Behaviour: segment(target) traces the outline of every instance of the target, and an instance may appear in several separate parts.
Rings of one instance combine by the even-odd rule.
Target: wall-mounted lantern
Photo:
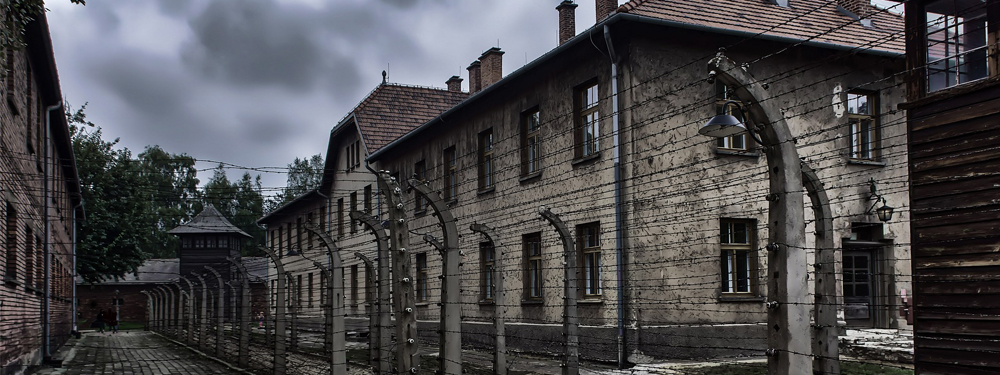
[[[881,222],[887,222],[891,220],[894,212],[894,208],[887,205],[887,200],[882,195],[878,194],[877,187],[875,180],[872,177],[869,182],[870,192],[870,197],[869,199],[873,201],[872,206],[866,211],[866,215],[870,215],[873,211]],[[876,208],[876,207],[881,202],[883,206]]]

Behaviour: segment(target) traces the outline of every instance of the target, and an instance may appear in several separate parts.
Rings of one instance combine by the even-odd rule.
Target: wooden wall
[[[911,224],[915,314],[915,363],[918,374],[996,374],[1000,366],[1000,82],[989,80],[962,89],[939,93],[909,105],[908,121],[912,211]]]

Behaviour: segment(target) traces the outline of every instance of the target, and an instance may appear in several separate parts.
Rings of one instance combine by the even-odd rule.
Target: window
[[[931,92],[988,77],[987,27],[987,6],[985,1],[955,0],[928,1],[925,7],[926,17],[927,91]]]
[[[292,223],[288,223],[287,225],[286,232],[286,250],[291,250],[292,246],[293,246],[292,237]],[[278,253],[279,257],[283,257],[285,252],[285,251]]]
[[[364,212],[369,215],[372,215],[372,186],[370,185],[365,186],[363,191],[364,193]]]
[[[25,260],[25,287],[34,287],[34,275],[35,271],[33,266],[35,262],[34,261],[35,256],[34,251],[34,241],[32,231],[30,227],[25,227],[26,238],[24,250]]]
[[[308,230],[308,227],[304,227],[303,229],[307,234],[307,243],[306,245],[308,249],[315,249],[315,232]],[[314,216],[312,211],[307,214],[307,219],[306,224],[307,226],[311,225],[315,225]]]
[[[12,203],[7,201],[6,214],[6,243],[7,247],[6,252],[5,277],[6,280],[16,280],[17,270],[17,239],[18,235],[17,222],[17,213]]]
[[[426,302],[428,297],[427,263],[427,253],[417,253],[415,257],[416,282],[414,291],[417,302]]]
[[[349,197],[350,201],[350,211],[352,212],[357,210],[357,203],[358,199],[357,196],[357,192],[351,192]],[[356,233],[357,231],[358,223],[352,220],[350,225],[351,233]]]
[[[479,134],[479,148],[478,152],[479,166],[478,172],[479,190],[484,191],[493,188],[495,182],[494,177],[493,140],[493,133],[491,128]]]
[[[322,272],[320,274],[320,283],[319,287],[320,293],[320,305],[321,307],[328,302],[327,297],[328,299],[327,292],[327,277],[326,273]]]
[[[599,97],[598,96],[598,87],[596,82],[585,85],[577,90],[575,97],[576,119],[578,130],[576,133],[577,142],[576,153],[577,158],[582,158],[597,154],[599,151],[599,120],[600,116],[598,108]]]
[[[738,293],[749,294],[753,293],[753,275],[755,262],[752,249],[752,233],[754,226],[752,221],[744,220],[721,220],[721,234],[720,242],[721,248],[721,285],[723,293],[740,294]]]
[[[453,146],[444,150],[444,190],[443,197],[445,201],[451,201],[457,199],[457,158],[455,147]]]
[[[540,115],[538,109],[534,109],[527,112],[522,115],[522,136],[521,171],[522,175],[530,175],[539,172],[541,167],[540,162]]]
[[[426,181],[427,175],[426,164],[424,160],[420,160],[414,164],[414,175],[416,180],[421,181]],[[414,194],[415,196],[414,203],[415,201],[415,212],[419,213],[427,210],[428,202],[419,194]]]
[[[847,106],[850,125],[850,133],[851,145],[850,158],[856,160],[876,161],[879,138],[875,112],[876,104],[873,96],[865,93],[849,92],[847,95]]]
[[[582,273],[581,283],[585,296],[590,297],[601,296],[601,256],[600,227],[598,222],[577,226],[577,242],[579,250]]]
[[[329,232],[328,231],[327,224],[327,207],[328,203],[324,202],[324,205],[319,208],[319,230],[325,233]]]
[[[346,167],[346,171],[351,171],[355,169],[360,166],[361,154],[361,147],[360,140],[359,140],[352,143],[346,148],[345,153],[347,163]]]
[[[339,237],[343,237],[345,233],[344,232],[344,199],[340,198],[337,202],[337,233]]]
[[[277,292],[276,284],[276,280],[271,280],[270,291],[271,289],[270,298],[270,304],[271,306],[275,306],[276,302],[276,290]]]
[[[303,279],[301,274],[296,275],[295,287],[295,305],[300,308],[304,299],[303,296],[303,292],[302,283]]]
[[[297,217],[295,224],[295,246],[294,250],[298,252],[303,252],[303,245],[302,241],[303,233],[303,225],[301,217]],[[291,245],[290,248],[291,251]]]
[[[525,300],[541,300],[543,296],[542,290],[543,286],[541,247],[541,232],[524,235],[523,240],[525,263]]]
[[[279,226],[277,230],[278,235],[277,236],[277,248],[272,248],[273,250],[278,252],[279,257],[284,253],[284,249],[283,242],[282,242],[284,234],[284,230],[283,226]]]
[[[731,108],[723,105],[730,100],[736,100],[733,90],[717,80],[715,85],[716,111],[716,115],[726,114],[733,115]],[[747,135],[745,132],[736,135],[717,138],[717,148],[721,150],[742,151],[747,151]]]
[[[495,260],[495,252],[491,242],[481,242],[479,247],[480,249],[481,296],[483,301],[493,301],[494,297],[494,281],[493,276]]]
[[[313,272],[308,274],[307,295],[307,299],[308,305],[309,307],[313,307],[314,280],[314,276]]]
[[[353,306],[357,306],[359,301],[358,294],[359,279],[358,278],[359,274],[358,265],[356,264],[350,267],[351,278],[350,289],[350,297]]]

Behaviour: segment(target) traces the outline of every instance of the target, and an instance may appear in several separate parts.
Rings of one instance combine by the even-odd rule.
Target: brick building
[[[897,208],[908,203],[905,117],[895,108],[905,98],[898,75],[904,71],[902,18],[860,0],[720,1],[634,0],[617,7],[617,1],[598,0],[596,24],[577,36],[573,1],[558,5],[559,46],[504,77],[502,50],[491,47],[468,66],[469,97],[426,118],[405,135],[366,136],[364,124],[357,123],[368,157],[356,157],[352,142],[329,144],[327,162],[339,182],[283,208],[265,217],[274,246],[302,246],[293,223],[319,213],[345,253],[374,250],[369,236],[340,218],[363,198],[373,200],[364,210],[384,220],[385,208],[365,165],[425,181],[448,202],[461,233],[463,344],[490,348],[492,321],[501,307],[506,310],[507,345],[522,351],[559,352],[561,345],[563,254],[559,237],[536,213],[542,204],[560,214],[573,233],[578,269],[582,357],[625,362],[628,356],[707,357],[763,354],[767,297],[768,172],[763,150],[746,133],[712,140],[698,135],[699,126],[726,109],[735,88],[708,82],[707,64],[723,46],[727,56],[764,83],[783,109],[803,161],[813,169],[829,196],[835,263],[822,265],[836,269],[839,323],[858,328],[909,328],[896,312],[902,290],[909,290],[909,212],[903,207],[886,223],[875,216],[874,188]],[[434,340],[439,314],[441,255],[421,237],[441,234],[438,219],[423,201],[406,192],[412,262],[421,337]],[[408,123],[408,108],[391,105],[377,108],[386,127]],[[501,248],[495,249],[467,228],[474,223],[490,225],[500,236]],[[501,305],[491,291],[491,268],[503,264],[506,295]],[[364,278],[347,268],[345,287],[364,288]],[[807,235],[805,253],[812,260],[818,247],[816,236]],[[812,211],[805,210],[806,234],[818,233]],[[449,91],[462,85],[449,79]]]
[[[3,283],[0,287],[0,374],[19,374],[40,363],[65,342],[74,328],[73,310],[75,246],[74,227],[83,214],[80,191],[70,133],[61,103],[62,97],[45,15],[41,14],[25,27],[25,48],[3,50],[6,64],[0,85],[0,155],[0,196],[4,208],[0,210],[0,222],[6,227],[0,258]]]

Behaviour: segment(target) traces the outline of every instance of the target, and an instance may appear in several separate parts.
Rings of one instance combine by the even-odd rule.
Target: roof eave
[[[255,223],[259,225],[266,225],[266,223],[270,221],[269,218],[278,214],[302,202],[308,201],[312,195],[316,195],[321,198],[327,198],[326,195],[321,193],[317,187],[307,192],[300,195],[291,201],[284,204],[256,221]]]

